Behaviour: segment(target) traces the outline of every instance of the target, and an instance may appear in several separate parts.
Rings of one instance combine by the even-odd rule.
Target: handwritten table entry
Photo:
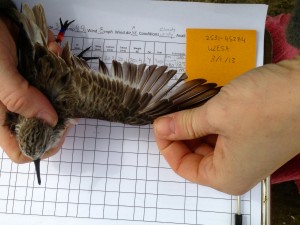
[[[256,30],[237,30],[215,29],[187,29],[186,60],[186,70],[190,78],[205,77],[212,82],[216,82],[220,85],[224,85],[237,76],[255,67],[256,65]]]

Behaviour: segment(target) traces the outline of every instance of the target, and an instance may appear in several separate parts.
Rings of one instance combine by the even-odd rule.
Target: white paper
[[[220,225],[234,224],[234,214],[236,210],[236,197],[225,194],[206,187],[190,183],[176,175],[169,167],[164,159],[159,153],[154,140],[151,126],[137,127],[97,120],[83,119],[70,132],[60,152],[49,159],[41,162],[41,170],[42,186],[37,185],[33,164],[16,165],[11,162],[4,153],[0,159],[0,219],[3,224],[36,224],[40,225],[63,224],[187,224]],[[44,1],[26,1],[30,4],[40,2],[45,6],[48,23],[56,34],[59,29],[59,16],[63,21],[76,19],[67,32],[65,41],[69,42],[75,54],[92,45],[92,49],[85,56],[99,56],[104,62],[109,63],[114,59],[121,61],[125,60],[139,64],[144,62],[148,64],[168,65],[182,73],[185,66],[185,28],[206,28],[251,29],[257,30],[258,44],[257,65],[262,65],[264,23],[267,7],[263,5],[239,5],[172,2],[130,1],[98,1],[94,0]],[[261,190],[260,184],[242,197],[242,212],[244,216],[244,224],[260,224],[261,212]],[[97,68],[97,60],[90,62],[91,68]],[[21,1],[15,1],[19,6]]]

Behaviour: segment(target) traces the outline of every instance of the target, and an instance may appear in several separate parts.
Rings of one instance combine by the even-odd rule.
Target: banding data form
[[[177,176],[170,168],[157,149],[151,126],[137,127],[98,120],[81,119],[77,125],[71,129],[60,152],[48,159],[41,162],[41,187],[37,183],[33,164],[16,165],[11,162],[4,153],[0,153],[0,220],[7,224],[46,224],[158,224],[180,224],[233,225],[236,211],[236,197],[219,192],[212,189],[191,183]],[[26,1],[31,4],[42,2],[45,8],[49,27],[56,35],[60,29],[59,20],[75,20],[68,30],[63,44],[68,42],[74,54],[79,54],[82,50],[91,47],[84,56],[97,56],[109,66],[112,60],[161,65],[167,65],[171,69],[176,69],[179,75],[185,71],[185,29],[189,27],[212,28],[257,29],[258,41],[257,66],[262,64],[263,35],[266,6],[248,5],[225,5],[173,2],[129,1],[98,1],[94,0],[78,1]],[[244,216],[244,224],[260,224],[261,210],[261,188],[259,184],[253,189],[242,197],[242,212]],[[92,60],[88,62],[93,69],[98,70],[98,60]],[[19,7],[21,1],[15,1]]]

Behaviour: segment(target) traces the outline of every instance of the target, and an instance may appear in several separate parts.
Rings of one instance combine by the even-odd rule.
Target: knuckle
[[[184,129],[183,132],[189,136],[187,137],[193,138],[197,138],[197,135],[196,130],[197,130],[195,126],[197,125],[194,120],[193,113],[192,113],[194,109],[191,110],[187,111],[186,112],[188,113],[184,113],[182,119],[182,124],[184,124],[183,129]]]
[[[5,96],[2,100],[3,103],[9,111],[14,112],[18,112],[20,111],[27,105],[28,101],[25,94],[24,95],[24,91],[28,90],[28,84],[27,82],[23,82],[20,86],[20,88],[11,92]]]
[[[224,91],[219,95],[215,97],[217,98],[212,99],[208,102],[205,105],[205,118],[210,128],[211,129],[215,132],[220,132],[220,128],[224,126],[223,125],[227,123],[230,116],[230,111],[229,106],[227,100],[226,102],[227,96],[226,91]],[[220,93],[223,90],[221,89]]]
[[[24,106],[25,105],[25,101],[24,97],[20,96],[17,96],[13,93],[10,95],[3,101],[9,111],[15,112],[19,112]]]

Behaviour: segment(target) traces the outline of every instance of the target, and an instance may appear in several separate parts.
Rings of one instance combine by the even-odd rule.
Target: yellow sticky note
[[[187,29],[186,42],[186,71],[190,79],[193,79],[201,77],[206,79],[210,82],[215,82],[219,85],[225,85],[231,80],[256,66],[256,30],[237,30],[215,29]]]

